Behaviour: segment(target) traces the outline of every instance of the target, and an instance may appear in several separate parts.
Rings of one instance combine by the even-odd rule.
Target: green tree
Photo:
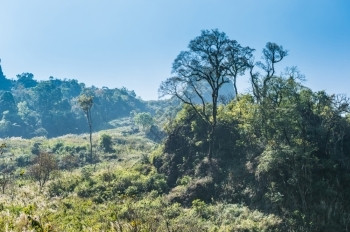
[[[79,97],[78,102],[81,108],[84,112],[88,123],[89,129],[89,133],[90,151],[90,155],[89,160],[91,163],[93,159],[92,144],[92,124],[91,109],[93,105],[93,98],[92,96],[88,96],[84,94]]]
[[[24,102],[19,102],[17,105],[18,110],[18,114],[25,123],[29,125],[33,125],[33,126],[39,123],[39,116],[36,111],[34,111],[29,108],[29,103],[28,105],[27,101],[22,101]]]
[[[34,104],[30,107],[40,115],[41,127],[45,129],[50,137],[61,135],[67,133],[72,132],[71,129],[76,128],[74,125],[75,120],[71,111],[71,106],[67,99],[64,100],[60,85],[61,81],[52,78],[48,81],[39,82],[37,86],[29,90],[33,93]]]
[[[0,90],[10,90],[10,89],[12,85],[12,84],[11,80],[7,79],[3,73],[1,65],[1,58],[0,61]]]
[[[23,132],[21,127],[22,125],[22,121],[20,117],[18,116],[18,112],[14,97],[11,92],[4,92],[0,93],[0,118],[1,116],[0,123],[0,136],[22,136]]]
[[[35,80],[34,79],[34,75],[31,73],[22,73],[17,75],[17,85],[21,85],[25,88],[29,88],[34,87],[39,83]]]
[[[0,95],[0,113],[3,113],[5,111],[9,111],[11,113],[17,113],[17,108],[14,97],[12,93],[8,91],[4,92],[1,92]]]
[[[143,112],[135,114],[133,119],[136,125],[142,126],[143,131],[144,130],[151,127],[154,123],[154,120],[151,114],[147,112]]]
[[[54,84],[52,80],[48,81],[45,81],[41,82],[33,89],[35,96],[35,102],[37,105],[38,112],[42,114],[50,114],[50,111],[54,109],[54,108],[58,106],[62,99],[62,93],[60,88]]]
[[[277,43],[268,42],[263,50],[263,61],[259,61],[254,64],[250,60],[250,74],[253,93],[257,100],[260,101],[266,96],[269,83],[275,77],[276,68],[275,70],[275,65],[281,61],[282,61],[284,57],[288,55],[288,51],[281,46],[276,44]],[[263,75],[258,72],[253,71],[254,67],[260,68],[266,73]]]
[[[102,134],[100,138],[100,145],[106,153],[107,152],[113,152],[114,150],[112,146],[113,145],[112,138],[110,135],[106,134]]]
[[[347,196],[350,189],[349,185],[345,183],[349,177],[349,157],[350,151],[347,145],[350,131],[344,115],[349,111],[349,101],[343,97],[332,95],[328,95],[323,91],[315,93],[297,82],[294,75],[284,77],[273,76],[262,90],[261,100],[248,107],[254,109],[251,119],[244,126],[241,151],[245,151],[247,157],[253,166],[256,165],[255,173],[257,190],[257,195],[261,196],[264,207],[268,208],[273,212],[283,215],[291,220],[295,220],[301,231],[341,231],[339,225],[349,223],[349,220],[342,216],[344,212],[349,212]],[[247,109],[239,109],[238,118],[242,116]]]
[[[174,61],[172,69],[174,76],[169,78],[161,84],[159,91],[162,96],[170,95],[178,98],[184,103],[190,105],[193,109],[209,127],[208,136],[209,147],[208,156],[210,160],[213,152],[213,148],[215,141],[215,131],[217,123],[217,111],[219,95],[219,91],[222,86],[230,81],[229,78],[231,77],[235,83],[238,75],[243,73],[249,66],[249,61],[253,50],[248,47],[242,47],[237,41],[229,39],[226,34],[217,30],[204,30],[201,34],[189,43],[189,50],[181,52]],[[207,109],[208,103],[204,95],[209,89],[210,95],[210,109]],[[199,98],[200,105],[195,103],[194,98]],[[237,93],[237,88],[235,84],[236,91]]]

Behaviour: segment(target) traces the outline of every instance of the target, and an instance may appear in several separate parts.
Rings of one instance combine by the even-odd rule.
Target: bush
[[[68,154],[70,155],[66,155],[63,157],[62,158],[59,163],[59,167],[62,169],[71,170],[74,168],[79,166],[79,158],[76,156],[72,155]]]
[[[68,194],[73,192],[79,183],[79,179],[76,177],[72,178],[66,179],[60,179],[57,181],[51,182],[48,187],[48,193],[50,197],[61,196],[67,196]]]
[[[112,141],[112,137],[111,136],[106,134],[102,134],[100,138],[100,145],[102,148],[104,152],[110,153],[115,151],[112,146],[113,145]]]
[[[23,154],[25,155],[21,155],[16,158],[16,163],[18,167],[24,167],[30,165],[32,162],[31,155]]]

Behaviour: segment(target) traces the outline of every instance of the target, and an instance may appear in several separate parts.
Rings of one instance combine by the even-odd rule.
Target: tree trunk
[[[89,126],[89,130],[90,136],[89,134],[90,149],[90,161],[91,163],[93,159],[92,146],[92,127],[90,123]]]
[[[91,111],[89,110],[86,112],[87,116],[86,114],[87,118],[89,127],[89,139],[90,147],[89,162],[92,163],[93,161],[92,143],[92,126],[91,115]]]
[[[234,89],[235,93],[235,98],[238,99],[238,93],[236,81],[236,77],[234,77],[233,80]]]
[[[209,145],[208,158],[211,163],[212,156],[213,156],[215,141],[215,132],[217,121],[217,106],[218,90],[212,94],[212,111],[213,121],[210,126],[209,139]]]
[[[212,125],[210,132],[209,133],[208,139],[209,139],[208,157],[209,161],[211,162],[213,154],[214,146],[214,129]]]

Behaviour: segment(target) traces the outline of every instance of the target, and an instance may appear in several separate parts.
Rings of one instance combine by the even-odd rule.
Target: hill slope
[[[46,81],[36,81],[32,73],[23,73],[17,76],[17,80],[9,80],[3,74],[0,65],[0,138],[11,137],[19,137],[30,138],[39,136],[52,137],[60,136],[66,134],[78,134],[87,132],[88,128],[85,116],[78,103],[79,96],[83,94],[89,95],[93,97],[92,115],[93,129],[95,131],[114,127],[109,122],[116,119],[129,116],[131,112],[149,112],[153,115],[158,114],[164,114],[168,106],[164,108],[164,103],[155,101],[149,102],[144,101],[136,96],[135,92],[124,88],[116,89],[90,87],[86,87],[84,83],[80,83],[76,80],[62,80],[51,77]]]

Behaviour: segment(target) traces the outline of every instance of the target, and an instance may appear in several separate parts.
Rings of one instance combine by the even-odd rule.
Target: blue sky
[[[350,96],[350,0],[344,0],[215,0],[63,0],[3,0],[0,9],[0,54],[2,68],[7,78],[15,79],[16,75],[23,72],[32,72],[37,80],[46,80],[51,76],[62,79],[76,79],[80,82],[99,87],[105,86],[112,88],[125,86],[146,100],[157,99],[157,91],[161,82],[170,76],[172,63],[181,50],[186,50],[189,41],[199,35],[201,30],[217,28],[244,46],[249,46],[256,49],[255,56],[258,60],[261,56],[261,50],[268,41],[275,42],[289,50],[289,55],[280,65],[281,69],[287,66],[297,66],[308,80],[304,83],[315,91],[323,89],[330,93],[344,93]],[[248,85],[242,77],[240,84],[240,90],[248,89]]]

